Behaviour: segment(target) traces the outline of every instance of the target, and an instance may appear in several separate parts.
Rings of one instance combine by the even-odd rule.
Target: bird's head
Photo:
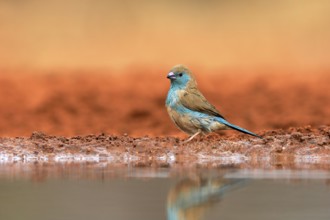
[[[172,85],[181,87],[192,86],[196,86],[196,82],[194,76],[190,70],[186,67],[185,66],[180,64],[173,67],[170,71],[167,76],[168,79],[170,79]]]

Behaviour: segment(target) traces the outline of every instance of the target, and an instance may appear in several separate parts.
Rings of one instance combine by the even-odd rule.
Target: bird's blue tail
[[[251,135],[255,137],[262,138],[262,137],[256,134],[245,129],[238,126],[232,124],[225,120],[221,118],[218,118],[218,121],[223,124],[224,124],[229,127],[233,129],[241,132],[247,134]]]

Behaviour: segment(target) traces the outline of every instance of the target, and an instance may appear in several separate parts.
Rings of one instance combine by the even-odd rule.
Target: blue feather
[[[247,134],[260,138],[262,138],[262,137],[256,134],[245,129],[230,123],[224,119],[222,118],[217,118],[217,122],[218,121],[223,124],[224,124],[229,127],[233,129],[241,132]]]

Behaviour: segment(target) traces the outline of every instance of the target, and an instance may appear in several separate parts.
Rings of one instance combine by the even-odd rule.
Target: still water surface
[[[10,168],[1,165],[0,174],[0,219],[9,220],[19,219],[34,220],[90,220],[117,219],[121,220],[136,219],[150,220],[161,219],[175,220],[220,219],[244,219],[248,220],[269,219],[288,219],[293,220],[330,219],[330,171],[278,170],[243,170],[227,169],[178,171],[174,172],[170,169],[123,168],[91,169],[85,171],[79,167],[76,173],[72,168],[69,176],[64,169],[60,176],[44,169],[36,171],[32,169],[9,172]]]

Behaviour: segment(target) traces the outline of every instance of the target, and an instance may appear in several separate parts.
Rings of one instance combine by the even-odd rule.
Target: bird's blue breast
[[[192,112],[190,113],[194,112],[183,106],[180,100],[180,93],[182,93],[184,92],[184,88],[178,87],[180,86],[171,85],[171,87],[168,93],[166,101],[166,106],[182,114]]]
[[[166,106],[170,106],[173,107],[177,104],[178,104],[179,100],[179,93],[185,89],[185,86],[181,86],[177,84],[173,83],[171,83],[170,89],[169,89],[166,101]]]

